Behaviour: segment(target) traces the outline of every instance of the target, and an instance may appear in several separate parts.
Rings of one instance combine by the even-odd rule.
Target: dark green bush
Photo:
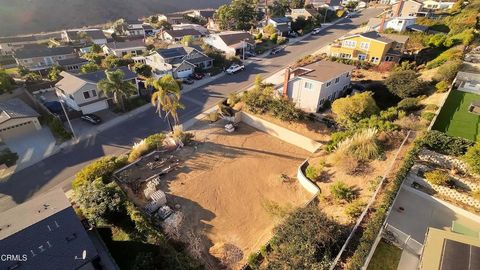
[[[335,183],[330,187],[330,190],[334,198],[338,200],[342,200],[350,202],[356,198],[358,194],[357,193],[354,189],[354,188],[347,185],[343,182],[339,181]]]
[[[404,98],[406,99],[402,99],[398,104],[397,107],[399,110],[403,110],[409,112],[414,111],[419,109],[419,99],[417,98]]]
[[[0,164],[4,164],[8,167],[10,167],[16,164],[16,162],[18,159],[18,154],[13,152],[9,149],[5,149],[0,152]]]
[[[459,156],[464,155],[467,151],[469,147],[473,146],[476,142],[461,138],[457,137],[453,137],[441,132],[434,130],[428,131],[423,139],[426,147],[431,150],[447,155]]]
[[[435,113],[427,111],[423,111],[421,114],[421,117],[426,120],[430,122],[431,121],[432,121],[435,116]]]

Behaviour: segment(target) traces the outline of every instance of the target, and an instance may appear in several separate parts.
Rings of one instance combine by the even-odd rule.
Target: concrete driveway
[[[56,141],[48,127],[42,127],[42,129],[19,137],[7,139],[5,142],[12,152],[16,152],[19,157],[17,161],[16,170],[27,167],[49,156],[54,152],[55,148]]]
[[[72,126],[77,137],[88,137],[89,135],[93,135],[97,133],[96,129],[98,126],[82,120],[83,119],[77,118],[71,120]],[[120,115],[115,113],[109,109],[104,110],[93,113],[98,116],[102,119],[102,123],[105,123],[112,120],[119,116]],[[67,122],[64,123],[66,129],[70,131],[70,127],[69,127]]]

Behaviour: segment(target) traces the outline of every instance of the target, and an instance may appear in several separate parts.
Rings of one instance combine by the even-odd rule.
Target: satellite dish
[[[85,260],[86,258],[87,253],[86,250],[83,250],[82,255],[82,259]]]

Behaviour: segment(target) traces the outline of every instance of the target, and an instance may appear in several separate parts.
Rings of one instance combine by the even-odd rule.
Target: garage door
[[[84,115],[85,114],[94,113],[98,111],[104,110],[108,108],[108,104],[106,100],[102,100],[102,101],[97,102],[80,107]]]
[[[33,132],[37,131],[36,130],[34,123],[31,121],[23,123],[13,126],[0,130],[0,137],[4,140],[8,140],[9,138],[18,137]]]

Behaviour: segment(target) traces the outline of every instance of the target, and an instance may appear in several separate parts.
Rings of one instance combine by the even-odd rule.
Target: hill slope
[[[0,0],[0,36],[14,35],[46,31],[51,31],[74,27],[78,27],[102,23],[122,17],[131,19],[158,13],[165,13],[198,8],[218,7],[220,5],[231,1],[225,0],[13,0]]]

